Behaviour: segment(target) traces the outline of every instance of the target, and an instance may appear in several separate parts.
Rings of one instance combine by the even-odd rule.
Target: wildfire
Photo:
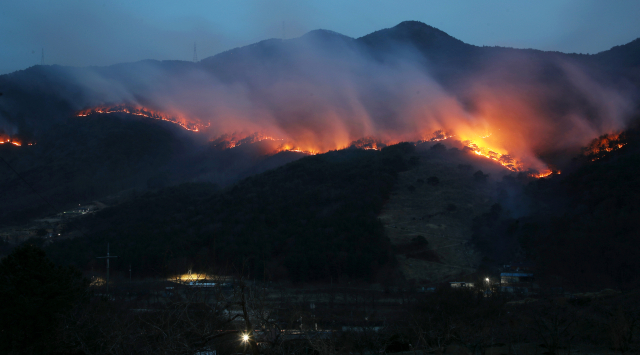
[[[464,137],[474,136],[473,134],[459,135],[455,134],[451,131],[441,129],[436,131],[429,137],[418,141],[417,143],[432,142],[440,142],[457,136],[468,151],[496,162],[500,164],[507,169],[514,172],[522,172],[526,171],[523,163],[509,154],[497,152],[498,149],[489,147],[495,146],[483,140],[490,138],[492,134],[488,132],[473,139],[460,139]],[[297,152],[309,155],[315,155],[324,152],[314,148],[313,142],[306,142],[292,141],[257,132],[252,134],[238,133],[224,134],[210,141],[215,148],[222,149],[231,149],[246,144],[251,144],[263,141],[281,142],[272,154],[285,151]],[[123,113],[141,116],[170,122],[176,124],[189,131],[198,132],[209,126],[194,120],[188,120],[182,117],[174,117],[144,107],[123,104],[111,106],[103,106],[84,110],[77,113],[77,117],[85,117],[95,114],[102,114]],[[343,148],[352,147],[367,150],[379,150],[387,146],[391,142],[385,142],[373,137],[365,137],[352,142]],[[552,170],[546,169],[543,173],[533,172],[528,175],[538,178],[546,177],[552,174]],[[609,151],[621,148],[624,143],[616,143],[619,145],[604,144],[602,149]],[[12,140],[6,142],[17,145],[21,143]],[[608,142],[614,140],[610,138]]]
[[[502,154],[498,153],[486,148],[479,147],[477,143],[468,139],[467,141],[462,142],[466,148],[471,150],[475,154],[488,158],[495,161],[499,163],[506,168],[514,172],[519,172],[524,170],[523,165],[521,162],[507,154]]]
[[[283,141],[283,139],[279,139],[256,132],[250,135],[246,135],[237,133],[229,134],[224,134],[215,139],[210,142],[215,147],[221,149],[229,149],[234,148],[240,146],[244,144],[250,144],[255,143],[266,140],[271,141]]]
[[[606,134],[592,141],[589,146],[583,149],[583,154],[587,157],[592,161],[598,160],[605,156],[606,154],[614,151],[620,149],[628,143],[623,142],[624,138],[621,133],[609,133],[611,134]]]
[[[311,149],[305,149],[292,142],[286,142],[281,138],[276,138],[256,132],[252,134],[245,134],[235,133],[222,135],[211,141],[214,147],[221,149],[231,149],[245,144],[249,144],[267,140],[272,141],[284,141],[270,154],[276,154],[280,152],[286,151],[302,153],[308,155],[315,155],[323,152]],[[524,163],[507,154],[502,154],[485,147],[481,141],[464,140],[462,143],[468,151],[472,152],[477,155],[490,159],[500,164],[507,169],[514,172],[525,172]],[[379,150],[387,146],[387,144],[378,139],[371,137],[366,137],[352,142],[347,146],[343,146],[343,150],[349,147],[366,150]],[[437,130],[428,138],[420,140],[415,144],[427,142],[440,142],[456,136],[454,134],[443,130]],[[561,172],[545,169],[543,172],[529,171],[527,175],[537,178],[543,178],[555,173],[559,174]],[[491,134],[479,137],[482,139],[489,138]]]
[[[491,137],[492,133],[486,133],[485,135],[479,136],[480,140],[465,140],[461,142],[465,147],[465,149],[475,154],[492,160],[500,164],[507,169],[514,172],[523,172],[526,170],[522,162],[508,154],[499,153],[489,148],[485,147],[483,142],[481,140],[484,139]],[[418,143],[431,142],[438,142],[446,140],[456,136],[455,134],[444,130],[437,130],[429,137],[418,142]],[[553,171],[549,169],[546,169],[542,172],[529,172],[528,175],[535,178],[543,178],[555,174],[560,174],[560,171]]]
[[[501,154],[483,146],[483,144],[479,141],[469,140],[465,140],[461,142],[465,147],[465,148],[477,155],[496,161],[509,170],[516,172],[520,172],[524,170],[524,166],[523,163],[507,154]],[[438,142],[446,140],[455,136],[454,134],[443,130],[438,130],[433,133],[431,137],[420,141],[421,142]],[[488,133],[480,137],[482,139],[488,138],[492,135]],[[546,175],[547,177],[550,173]]]
[[[447,132],[443,130],[438,130],[434,132],[433,132],[432,136],[429,138],[419,141],[419,143],[430,142],[437,142],[446,140],[455,136],[451,133]]]
[[[353,147],[358,149],[369,150],[379,150],[387,146],[388,145],[372,137],[365,137],[367,138],[362,138],[358,140],[354,141],[350,143],[349,147]]]
[[[18,141],[8,139],[6,140],[0,140],[0,144],[11,144],[17,146],[22,146],[22,144]],[[29,145],[31,145],[30,143]]]
[[[540,173],[532,173],[528,174],[532,177],[539,178],[544,178],[553,174],[561,174],[561,172],[559,171],[555,171],[547,170],[547,171]]]
[[[497,162],[507,169],[514,172],[522,172],[526,171],[522,162],[515,158],[507,154],[503,154],[495,152],[487,148],[480,147],[476,142],[469,140],[463,142],[465,149],[470,149],[474,154],[482,156]],[[546,169],[542,172],[535,171],[531,172],[529,169],[528,176],[536,178],[544,178],[554,174],[560,174],[560,171],[553,171],[549,169]],[[490,133],[489,135],[480,138],[486,138],[490,136]]]
[[[24,144],[21,140],[17,138],[4,135],[0,135],[0,144],[9,144],[20,147]],[[36,143],[26,143],[26,145],[31,146],[35,144]]]
[[[176,124],[189,131],[198,132],[210,125],[208,124],[194,123],[190,122],[186,119],[177,117],[172,117],[150,109],[142,107],[135,107],[123,104],[124,105],[107,106],[103,106],[84,110],[77,113],[76,117],[86,117],[95,114],[101,114],[124,113],[170,122]]]
[[[221,149],[230,149],[238,147],[244,144],[250,144],[265,141],[286,141],[281,138],[275,138],[257,132],[249,135],[240,133],[224,134],[211,141],[211,144],[215,147]],[[297,152],[309,155],[315,155],[321,152],[310,149],[304,149],[293,143],[286,142],[279,145],[271,154],[276,154],[285,151]]]
[[[302,153],[308,155],[315,155],[320,153],[320,152],[313,150],[306,150],[290,144],[286,143],[276,149],[274,153],[277,153],[285,151]]]

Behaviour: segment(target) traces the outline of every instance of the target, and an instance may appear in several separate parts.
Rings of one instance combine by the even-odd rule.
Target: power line
[[[117,256],[110,256],[109,249],[109,242],[108,244],[107,251],[107,255],[103,257],[96,257],[99,258],[105,258],[107,262],[107,275],[106,286],[106,290],[107,296],[109,293],[109,271],[110,265],[109,260],[110,262],[110,258],[117,258]]]

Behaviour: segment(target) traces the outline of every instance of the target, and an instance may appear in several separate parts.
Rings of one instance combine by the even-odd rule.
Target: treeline
[[[248,178],[229,188],[217,192],[212,184],[186,184],[150,193],[117,207],[108,209],[70,225],[68,232],[82,232],[85,236],[53,243],[47,253],[58,262],[70,262],[84,269],[91,268],[110,242],[112,253],[120,257],[111,266],[122,271],[131,264],[138,274],[161,275],[208,269],[215,266],[227,268],[251,278],[281,280],[286,279],[296,282],[345,278],[372,280],[380,270],[394,264],[390,243],[377,216],[395,181],[398,172],[408,169],[417,159],[411,159],[413,145],[406,143],[385,148],[381,151],[351,149],[307,157],[273,170]]]

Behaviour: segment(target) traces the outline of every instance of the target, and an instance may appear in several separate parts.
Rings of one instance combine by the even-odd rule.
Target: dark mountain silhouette
[[[181,61],[160,61],[148,60],[102,67],[85,67],[37,66],[0,76],[0,86],[5,94],[0,109],[1,118],[0,125],[8,125],[24,134],[31,134],[47,127],[49,123],[67,118],[77,110],[107,102],[134,101],[144,103],[153,101],[149,91],[161,89],[173,94],[171,87],[178,85],[187,90],[193,85],[193,71],[203,69],[223,83],[239,83],[255,94],[256,99],[275,82],[289,79],[300,81],[310,80],[311,73],[319,73],[333,65],[354,60],[354,55],[391,65],[410,56],[443,85],[450,88],[454,94],[465,95],[458,85],[463,78],[483,73],[489,67],[499,66],[502,71],[522,82],[533,79],[518,76],[540,66],[539,73],[548,73],[546,85],[562,85],[562,69],[559,65],[559,60],[588,67],[594,77],[602,81],[632,83],[637,86],[639,76],[640,44],[639,40],[593,55],[583,55],[497,47],[479,47],[465,43],[435,28],[416,21],[406,21],[392,28],[380,30],[356,39],[326,30],[312,31],[301,37],[289,40],[269,39],[247,46],[229,50],[196,63]]]
[[[109,240],[112,248],[120,250],[120,256],[134,265],[136,269],[150,275],[170,275],[184,272],[190,264],[197,270],[219,267],[256,276],[298,282],[349,278],[373,280],[381,268],[392,266],[393,262],[389,241],[377,216],[389,194],[398,173],[410,168],[410,155],[414,149],[413,144],[403,143],[378,151],[350,149],[304,158],[281,167],[246,179],[232,187],[219,191],[210,184],[186,184],[151,193],[70,225],[67,232],[90,231],[91,236],[53,243],[48,252],[57,262],[72,263],[83,268],[94,264],[92,253],[98,252],[105,241]]]
[[[480,52],[478,47],[467,44],[433,27],[417,21],[405,21],[392,28],[380,30],[359,38],[357,42],[366,48],[374,56],[379,58],[392,57],[395,51],[408,46],[423,55],[427,63],[435,66],[442,65],[464,67],[469,65]]]
[[[425,76],[472,115],[479,105],[470,88],[477,78],[484,87],[493,88],[506,84],[509,89],[520,90],[559,131],[565,131],[558,117],[580,115],[597,132],[607,112],[593,102],[594,98],[609,99],[588,86],[605,86],[612,91],[623,93],[628,102],[637,102],[640,82],[640,44],[639,40],[593,55],[585,55],[496,47],[481,47],[467,44],[435,28],[416,21],[408,21],[355,39],[327,30],[312,31],[301,37],[287,40],[271,39],[227,51],[197,62],[148,60],[102,67],[36,66],[0,77],[0,132],[39,143],[27,150],[8,146],[0,147],[0,154],[51,202],[61,208],[129,189],[145,190],[191,181],[207,181],[227,186],[242,178],[299,158],[304,154],[287,153],[267,158],[259,147],[250,145],[238,150],[217,151],[206,144],[208,137],[198,138],[169,123],[135,119],[132,115],[117,115],[79,122],[74,116],[77,111],[97,105],[131,103],[155,109],[176,107],[197,117],[210,118],[212,123],[247,107],[249,101],[255,110],[241,111],[247,116],[266,111],[269,117],[282,119],[279,128],[284,129],[317,119],[316,126],[302,127],[312,133],[328,124],[323,106],[329,102],[339,109],[349,106],[342,89],[346,87],[379,125],[392,131],[409,99],[405,90],[412,76]],[[0,204],[0,223],[24,220],[51,212],[11,170],[4,170],[0,186],[6,197]],[[234,94],[219,99],[217,88],[222,86],[247,101],[233,102],[233,111],[220,113],[216,111],[221,104],[233,100]],[[576,80],[575,71],[579,71],[587,80]],[[399,72],[410,79],[394,81]],[[548,151],[547,156],[554,157],[555,151]],[[347,110],[345,116],[354,114]]]

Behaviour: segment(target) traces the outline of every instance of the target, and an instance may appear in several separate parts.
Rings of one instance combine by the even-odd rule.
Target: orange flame
[[[430,138],[424,139],[419,141],[419,143],[428,142],[437,142],[446,140],[450,138],[454,137],[454,134],[447,132],[443,130],[438,130],[434,132]]]
[[[315,155],[320,153],[320,152],[313,150],[306,150],[294,145],[287,143],[286,143],[278,147],[273,154],[285,151],[296,152],[305,154],[310,155]]]
[[[352,147],[359,149],[368,150],[380,150],[388,145],[382,142],[382,141],[377,139],[373,137],[365,137],[350,143],[349,147]]]
[[[514,172],[525,172],[524,164],[522,162],[508,154],[499,153],[486,146],[484,141],[480,140],[465,140],[461,142],[465,147],[465,149],[475,154],[492,160],[498,163],[507,169]],[[430,138],[424,139],[418,142],[440,142],[456,136],[455,134],[443,130],[439,130],[434,132]],[[555,174],[560,174],[560,171],[553,171],[549,169],[546,169],[542,172],[529,172],[528,175],[537,178],[543,178]],[[487,133],[483,136],[478,137],[484,139],[491,137],[492,133]]]
[[[501,154],[493,151],[487,148],[479,147],[477,143],[470,140],[468,140],[463,142],[466,148],[470,149],[474,153],[481,156],[488,158],[497,162],[509,170],[515,172],[519,172],[524,170],[522,162],[514,158],[507,154]]]
[[[268,136],[262,134],[257,132],[249,135],[235,132],[231,134],[224,134],[220,136],[215,139],[211,140],[212,145],[217,148],[224,149],[229,149],[234,148],[240,146],[244,144],[250,144],[259,142],[267,140],[270,141],[281,141],[284,139],[279,139]]]
[[[77,117],[86,117],[95,114],[101,114],[124,113],[170,122],[176,124],[189,131],[198,132],[207,127],[209,127],[209,124],[203,124],[198,122],[194,123],[182,117],[175,117],[167,115],[157,111],[142,107],[134,107],[130,105],[121,104],[123,105],[107,106],[102,106],[81,111],[76,114]]]
[[[514,172],[526,172],[525,164],[498,147],[502,146],[496,140],[497,138],[487,131],[481,135],[474,133],[475,129],[459,126],[460,130],[438,130],[426,138],[417,141],[417,143],[430,142],[439,142],[455,137],[460,140],[467,150],[475,154],[497,162],[507,169]],[[314,155],[326,152],[328,149],[318,149],[314,142],[296,139],[292,141],[261,133],[246,134],[234,132],[230,134],[224,134],[210,141],[213,146],[220,149],[231,149],[246,144],[250,144],[263,141],[283,141],[271,154],[285,151],[297,152],[309,155]],[[77,113],[77,117],[85,117],[96,114],[126,113],[170,122],[176,124],[189,131],[200,132],[210,124],[203,124],[196,120],[186,119],[182,115],[172,116],[143,107],[122,104],[111,106],[102,106],[81,111]],[[366,137],[353,141],[348,145],[336,144],[335,149],[351,147],[368,150],[377,150],[394,143],[389,140],[385,141],[374,137]],[[550,169],[546,169],[541,173],[529,173],[530,176],[540,178],[548,176],[554,173]],[[477,137],[470,140],[469,137]],[[314,140],[311,135],[310,140]]]
[[[621,136],[621,132],[616,133],[612,133],[606,134],[592,141],[589,146],[583,149],[583,155],[587,157],[592,161],[598,160],[604,157],[606,154],[614,151],[620,149],[628,143],[623,142],[624,137]]]
[[[15,146],[22,146],[22,141],[14,137],[0,135],[0,144],[11,144]],[[30,145],[32,145],[32,143],[27,144]]]

